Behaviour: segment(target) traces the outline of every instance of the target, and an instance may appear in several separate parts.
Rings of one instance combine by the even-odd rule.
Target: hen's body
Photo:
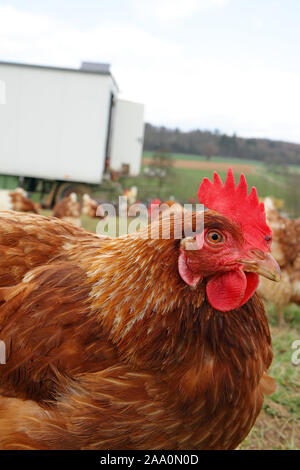
[[[82,214],[86,215],[93,218],[100,216],[100,213],[97,215],[97,210],[99,206],[101,203],[91,198],[88,194],[84,194],[83,197],[82,210]],[[100,208],[99,209],[98,213],[99,212],[100,212]]]
[[[62,199],[58,202],[56,204],[53,209],[53,216],[64,220],[76,226],[81,227],[81,221],[80,217],[81,213],[81,206],[79,202],[78,203],[78,198],[76,193],[72,193]]]
[[[12,210],[20,212],[27,212],[38,213],[37,208],[38,204],[33,203],[28,197],[27,193],[21,188],[17,188],[14,190],[0,190],[0,211],[5,211]]]
[[[193,288],[184,283],[178,273],[177,262],[180,239],[150,239],[143,236],[143,232],[115,239],[101,238],[59,221],[35,216],[20,217],[10,212],[2,216],[0,240],[1,248],[0,282],[3,287],[0,291],[2,303],[0,310],[0,338],[7,346],[7,365],[0,365],[0,448],[14,448],[167,449],[233,449],[248,435],[262,406],[263,392],[269,392],[273,385],[265,374],[271,362],[272,354],[268,325],[263,306],[255,295],[239,309],[224,313],[217,311],[207,302],[204,282]],[[205,224],[229,225],[228,220],[212,212],[205,212]],[[195,215],[186,215],[192,228]]]

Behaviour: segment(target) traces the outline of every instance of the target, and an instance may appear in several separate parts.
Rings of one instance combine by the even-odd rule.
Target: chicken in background
[[[142,231],[116,238],[100,237],[58,219],[13,213],[0,214],[0,321],[1,339],[7,347],[7,361],[0,368],[0,448],[8,449],[234,449],[249,433],[262,407],[263,395],[275,392],[275,382],[266,374],[273,358],[269,328],[263,305],[255,293],[259,274],[274,280],[279,280],[279,267],[270,254],[271,231],[266,222],[263,204],[259,204],[254,187],[249,195],[243,174],[237,188],[230,170],[224,185],[216,173],[213,184],[205,178],[198,191],[199,201],[209,209],[201,214],[205,223],[197,227],[197,213],[171,214],[171,234],[167,237],[165,218],[159,218]],[[150,238],[154,224],[157,229],[158,238]]]
[[[127,199],[128,206],[131,206],[136,203],[137,196],[138,192],[138,188],[136,186],[132,186],[130,190],[125,189],[124,192],[123,197],[124,195]]]
[[[14,190],[0,190],[0,211],[14,210],[20,212],[27,212],[38,213],[38,204],[33,203],[28,197],[26,191],[22,188],[17,188]]]
[[[162,203],[162,206],[167,208],[164,210],[171,210],[175,212],[180,212],[184,211],[184,210],[183,206],[179,203],[173,200],[167,200]]]
[[[295,303],[300,305],[300,218],[295,220],[284,217],[279,213],[272,198],[269,197],[264,199],[267,221],[273,232],[272,254],[279,264],[281,269],[282,275],[280,283],[276,286],[266,278],[260,278],[258,289],[258,293],[265,301],[276,306],[278,318],[278,322],[281,327],[284,323],[284,319],[283,308],[290,303]]]
[[[101,205],[102,203],[95,200],[91,198],[88,194],[84,194],[83,196],[82,205],[82,214],[88,216],[92,218],[104,218],[105,216],[105,212],[101,209]]]
[[[160,199],[156,198],[152,200],[151,201],[148,207],[148,211],[149,217],[153,218],[154,216],[154,212],[159,208],[162,203],[162,201]]]
[[[166,201],[162,202],[158,199],[155,199],[150,202],[148,209],[148,214],[152,221],[159,217],[160,215],[164,217],[166,217],[173,213],[182,213],[184,210],[183,206],[179,203],[175,201],[171,200]]]
[[[139,214],[140,205],[141,207],[141,202],[137,200],[138,189],[135,185],[129,189],[131,190],[125,189],[122,196],[126,198],[127,205],[125,207],[124,205],[124,201],[120,204],[123,208],[121,212],[120,211],[121,206],[120,208],[119,206],[119,215],[124,216],[126,209],[127,215],[127,216],[131,217],[135,217],[138,212]]]
[[[81,206],[78,200],[77,193],[71,193],[70,195],[65,197],[54,206],[53,213],[53,217],[59,218],[80,227],[81,225],[81,221],[80,217],[81,213]]]

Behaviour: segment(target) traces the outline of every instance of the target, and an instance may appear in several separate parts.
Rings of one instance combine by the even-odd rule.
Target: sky
[[[0,0],[0,60],[38,64],[74,67],[79,67],[82,61],[109,62],[114,76],[120,88],[120,97],[145,104],[146,120],[151,123],[184,130],[197,129],[219,130],[225,133],[248,137],[263,137],[300,143],[300,63],[299,59],[300,37],[300,0]]]

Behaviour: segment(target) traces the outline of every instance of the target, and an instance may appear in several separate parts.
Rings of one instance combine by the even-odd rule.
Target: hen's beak
[[[280,281],[281,277],[281,273],[280,268],[277,262],[272,255],[268,253],[264,253],[259,250],[251,250],[250,254],[252,258],[248,259],[241,259],[240,262],[244,267],[244,271],[253,272],[257,274],[261,275],[271,280],[276,282]]]

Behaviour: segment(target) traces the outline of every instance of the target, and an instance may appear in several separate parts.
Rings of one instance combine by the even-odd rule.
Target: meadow
[[[292,166],[278,167],[274,165],[264,165],[261,161],[250,160],[230,159],[223,157],[212,157],[208,162],[204,156],[181,154],[170,154],[170,161],[169,174],[165,181],[159,178],[150,178],[142,174],[136,178],[126,178],[124,182],[126,186],[135,185],[139,187],[139,197],[141,200],[153,197],[158,197],[161,199],[168,199],[172,196],[181,203],[187,202],[191,198],[196,197],[199,185],[204,177],[212,178],[214,171],[218,172],[223,181],[225,181],[227,170],[230,166],[233,168],[237,180],[242,172],[247,176],[248,187],[255,186],[260,197],[271,196],[282,201],[285,209],[291,217],[296,217],[300,216],[300,166]],[[152,152],[144,152],[143,157],[143,169],[148,166],[150,160],[154,161],[155,154]],[[191,162],[196,163],[195,167],[191,168]],[[177,166],[180,161],[180,167]]]
[[[294,341],[300,338],[300,308],[293,304],[291,304],[284,309],[285,321],[285,325],[280,328],[277,324],[277,316],[272,306],[266,305],[267,314],[269,320],[273,344],[274,358],[269,373],[277,382],[277,391],[272,395],[265,398],[262,410],[255,425],[249,435],[240,446],[241,449],[276,450],[300,450],[300,365],[296,366],[292,364],[291,358],[294,351],[291,347]]]

